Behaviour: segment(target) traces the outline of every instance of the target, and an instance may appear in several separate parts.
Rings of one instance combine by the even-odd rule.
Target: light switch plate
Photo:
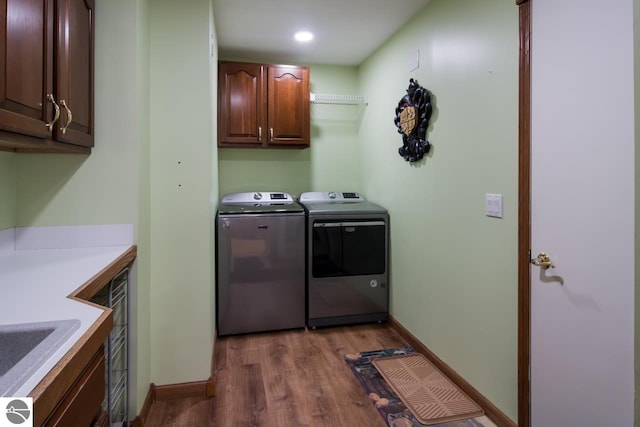
[[[409,56],[408,61],[409,71],[413,71],[419,68],[419,50],[415,50],[417,51],[411,53]]]
[[[487,193],[485,196],[485,212],[487,216],[492,217],[502,218],[503,216],[502,198],[502,194],[495,194]]]

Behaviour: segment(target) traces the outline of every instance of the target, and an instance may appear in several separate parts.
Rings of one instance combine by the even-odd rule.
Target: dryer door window
[[[317,221],[313,222],[312,245],[312,274],[314,278],[383,274],[386,268],[386,224],[383,220],[363,221],[334,222],[330,221]]]

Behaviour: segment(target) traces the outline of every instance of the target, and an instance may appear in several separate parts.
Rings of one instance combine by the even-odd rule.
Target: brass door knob
[[[549,255],[544,252],[542,252],[536,257],[538,258],[532,258],[530,261],[533,265],[538,266],[545,270],[549,268],[555,268],[556,266],[550,259]]]

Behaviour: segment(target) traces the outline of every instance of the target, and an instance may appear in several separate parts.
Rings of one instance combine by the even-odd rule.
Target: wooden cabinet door
[[[265,90],[263,68],[261,64],[246,63],[220,62],[218,79],[218,134],[220,146],[231,145],[241,146],[244,144],[258,146],[266,139],[267,130],[265,128]]]
[[[61,110],[61,117],[56,132],[55,138],[60,141],[88,147],[93,146],[94,126],[94,0],[58,0],[57,4],[58,10],[56,56],[57,54],[56,81],[56,89]]]
[[[96,353],[83,372],[67,393],[61,400],[52,414],[42,426],[46,427],[90,426],[98,418],[102,411],[101,406],[104,399],[105,389],[105,366],[104,347],[100,347],[100,350]]]
[[[268,85],[268,98],[267,109],[268,113],[269,145],[285,145],[308,146],[310,142],[310,130],[309,67],[282,66],[269,66],[267,79]]]
[[[0,0],[0,53],[0,129],[36,137],[47,138],[52,137],[47,125],[53,117],[52,103],[47,100],[47,95],[52,95],[53,81],[52,75],[53,57],[53,0]]]

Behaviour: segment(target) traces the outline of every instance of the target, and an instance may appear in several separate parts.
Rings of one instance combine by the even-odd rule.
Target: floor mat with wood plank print
[[[441,427],[483,427],[496,426],[486,416],[482,416],[482,410],[472,400],[470,405],[462,401],[457,393],[459,389],[453,384],[454,390],[444,391],[445,400],[458,401],[450,407],[473,411],[462,415],[463,419],[453,415],[437,404],[422,404],[416,401],[407,400],[411,408],[399,397],[397,392],[385,379],[374,365],[374,359],[379,364],[383,365],[382,370],[387,367],[391,368],[392,375],[400,376],[406,390],[416,390],[416,379],[428,372],[430,368],[426,367],[421,355],[410,347],[403,347],[347,354],[345,360],[376,408],[378,412],[389,427],[418,427],[426,425]],[[398,362],[402,363],[417,366],[418,376],[398,370]],[[441,418],[426,419],[421,416],[426,414],[437,415]],[[437,388],[441,388],[443,380],[435,375],[439,384]],[[426,393],[429,399],[434,397],[434,393]],[[425,395],[424,390],[420,390],[416,395]],[[403,360],[403,356],[409,356],[408,360]],[[401,368],[406,370],[406,365]]]

